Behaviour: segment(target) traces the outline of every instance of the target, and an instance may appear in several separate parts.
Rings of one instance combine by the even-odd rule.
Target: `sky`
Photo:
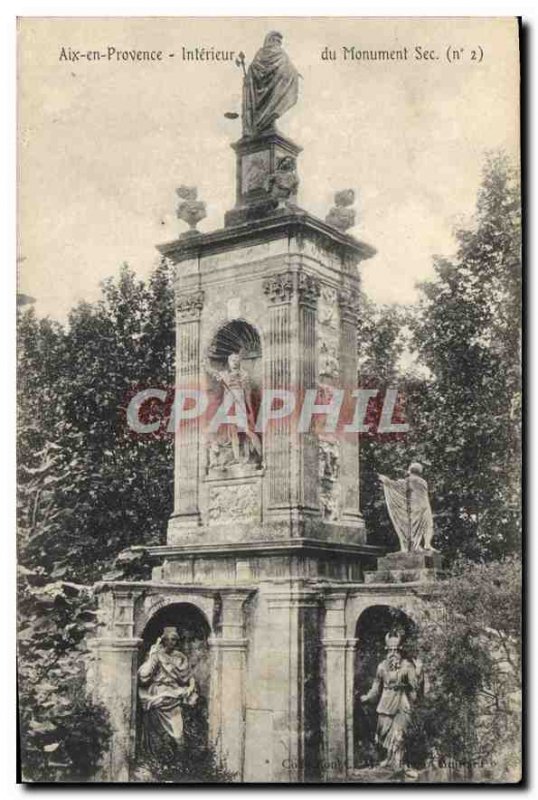
[[[280,30],[285,49],[302,76],[299,101],[279,122],[280,130],[304,148],[299,158],[299,205],[324,219],[336,190],[351,187],[357,191],[358,224],[349,233],[377,248],[377,255],[360,266],[364,288],[375,302],[414,302],[417,297],[416,283],[432,277],[432,255],[450,255],[454,248],[453,227],[472,216],[485,152],[501,148],[517,160],[519,137],[517,25],[511,19],[249,18],[232,19],[144,18],[26,19],[19,28],[19,290],[36,298],[36,312],[64,321],[71,307],[81,300],[93,301],[100,296],[99,284],[126,261],[143,277],[149,274],[158,256],[155,245],[176,238],[186,227],[175,217],[177,185],[195,185],[209,212],[198,228],[203,232],[222,227],[224,212],[234,205],[235,157],[229,145],[240,137],[240,121],[225,119],[225,112],[240,111],[241,72],[232,61],[183,61],[181,48],[203,47],[245,53],[248,64],[269,30]],[[165,58],[158,62],[61,60],[62,49],[106,51],[109,46],[121,50],[162,50]],[[358,51],[408,49],[407,61],[343,60],[343,47]],[[415,59],[416,47],[435,53],[438,59]],[[336,51],[336,61],[320,58],[325,47]],[[462,54],[448,61],[447,48]]]

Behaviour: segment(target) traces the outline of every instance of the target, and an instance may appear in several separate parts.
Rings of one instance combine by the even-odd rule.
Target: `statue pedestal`
[[[401,552],[391,553],[379,558],[377,562],[377,567],[375,571],[365,572],[365,583],[371,584],[376,583],[402,583],[432,581],[438,579],[442,573],[443,559],[440,553],[433,550],[419,550],[421,551]]]
[[[283,205],[282,198],[272,188],[272,180],[279,171],[283,163],[287,162],[288,167],[295,175],[295,162],[302,148],[286,137],[274,130],[258,136],[246,137],[231,145],[236,154],[236,206],[225,214],[225,227],[239,225],[272,215]],[[296,203],[296,187],[291,189],[284,205],[288,208]]]

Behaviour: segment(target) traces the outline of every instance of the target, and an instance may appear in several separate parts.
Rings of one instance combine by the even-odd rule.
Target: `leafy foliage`
[[[146,286],[124,265],[117,282],[105,281],[102,300],[92,305],[83,303],[72,311],[67,330],[47,320],[37,321],[32,309],[21,316],[19,328],[20,373],[19,424],[19,492],[20,558],[27,567],[39,566],[77,581],[92,582],[111,567],[118,552],[131,545],[161,543],[172,506],[172,443],[168,437],[136,436],[126,427],[125,412],[130,398],[143,386],[173,386],[174,340],[172,292],[167,264],[160,263]]]
[[[382,490],[377,477],[378,473],[399,477],[410,462],[422,455],[422,445],[417,435],[414,415],[421,405],[426,383],[422,377],[402,367],[409,343],[409,331],[408,326],[412,311],[409,307],[394,305],[377,305],[361,294],[358,336],[359,372],[359,384],[362,389],[370,388],[378,390],[378,395],[370,400],[366,420],[370,432],[361,436],[360,454],[361,464],[360,476],[361,508],[367,529],[372,535],[372,543],[386,546],[392,550],[398,548],[398,541],[388,514]],[[392,388],[398,390],[397,402],[393,422],[409,422],[409,432],[405,434],[380,434],[378,428],[381,406],[387,390]]]
[[[453,574],[440,586],[445,613],[440,617],[432,615],[418,630],[418,650],[423,658],[428,684],[424,699],[415,709],[414,722],[408,734],[408,746],[412,758],[420,765],[431,759],[441,766],[494,767],[498,780],[517,780],[519,776],[520,731],[521,621],[521,565],[517,558],[509,557],[499,562],[476,564],[461,560],[454,566]]]
[[[422,284],[419,306],[385,307],[363,302],[359,347],[361,358],[361,386],[398,386],[405,403],[404,416],[411,426],[408,436],[365,436],[361,452],[361,499],[367,527],[375,533],[376,543],[396,544],[375,476],[379,472],[399,477],[412,460],[423,462],[433,504],[436,546],[451,560],[462,554],[475,560],[492,559],[520,550],[521,380],[520,331],[521,310],[520,197],[515,171],[503,154],[487,158],[473,221],[455,231],[456,252],[453,258],[435,258],[435,279]],[[415,358],[403,369],[402,355]]]
[[[94,704],[85,691],[85,671],[88,658],[85,637],[96,626],[93,598],[89,590],[74,583],[59,581],[50,582],[43,568],[32,571],[22,568],[19,578],[18,610],[19,614],[18,658],[21,751],[24,779],[32,781],[88,781],[94,775],[110,733],[106,710],[98,704]]]
[[[71,312],[67,329],[47,319],[39,321],[31,308],[19,316],[18,524],[19,578],[19,690],[22,758],[27,781],[89,780],[94,773],[110,733],[106,710],[91,700],[85,688],[85,672],[89,656],[84,637],[95,626],[95,602],[91,591],[83,587],[106,574],[122,578],[149,577],[151,563],[145,550],[117,558],[124,546],[161,542],[172,503],[172,457],[170,440],[133,437],[124,422],[126,403],[142,385],[170,387],[173,373],[173,308],[169,269],[164,262],[157,267],[146,286],[124,265],[117,281],[104,282],[102,300],[92,305],[82,303]]]
[[[437,258],[434,265],[436,276],[432,282],[422,284],[422,297],[416,317],[410,319],[418,361],[431,372],[431,378],[419,401],[415,423],[417,437],[423,441],[424,461],[432,467],[432,487],[436,505],[437,545],[451,556],[466,554],[474,559],[499,557],[504,553],[520,551],[521,372],[520,363],[521,275],[520,194],[514,171],[505,156],[495,155],[487,159],[473,223],[456,231],[457,252],[453,259]]]
[[[230,783],[236,779],[236,775],[228,769],[213,747],[207,742],[203,725],[193,725],[189,717],[188,708],[182,710],[185,722],[186,744],[185,749],[179,750],[173,746],[159,754],[159,758],[141,754],[135,778],[141,782],[174,783]]]

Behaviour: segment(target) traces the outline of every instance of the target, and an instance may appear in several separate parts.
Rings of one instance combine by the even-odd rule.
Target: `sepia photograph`
[[[520,141],[520,19],[513,17],[110,17],[28,16],[17,19],[17,642],[19,783],[29,784],[519,785],[524,776],[522,721],[522,231]]]

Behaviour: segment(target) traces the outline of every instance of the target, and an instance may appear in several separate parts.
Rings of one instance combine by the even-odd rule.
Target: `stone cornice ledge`
[[[261,242],[280,237],[283,233],[290,237],[310,232],[320,234],[328,238],[334,246],[335,245],[352,254],[360,261],[373,257],[377,251],[372,246],[338,230],[320,219],[302,210],[276,215],[243,224],[205,233],[183,239],[180,238],[157,246],[157,250],[164,256],[176,263],[206,254],[232,249],[244,243],[252,244],[254,240]]]
[[[296,538],[277,541],[269,540],[228,543],[189,543],[182,545],[167,545],[147,547],[131,547],[131,551],[145,550],[152,556],[171,558],[176,557],[196,557],[208,555],[215,555],[219,556],[232,555],[249,556],[247,555],[290,553],[297,554],[303,552],[316,552],[320,554],[331,553],[371,556],[379,556],[385,554],[385,548],[379,546],[364,544],[343,543],[305,538]]]
[[[255,590],[256,586],[243,584],[239,585],[221,584],[216,583],[212,586],[196,583],[179,583],[171,581],[149,580],[101,580],[92,585],[95,593],[110,590],[116,591],[121,590],[141,592],[145,591],[154,594],[161,592],[181,594],[189,592],[209,598],[213,598],[217,594],[229,595],[240,594],[246,597]]]

